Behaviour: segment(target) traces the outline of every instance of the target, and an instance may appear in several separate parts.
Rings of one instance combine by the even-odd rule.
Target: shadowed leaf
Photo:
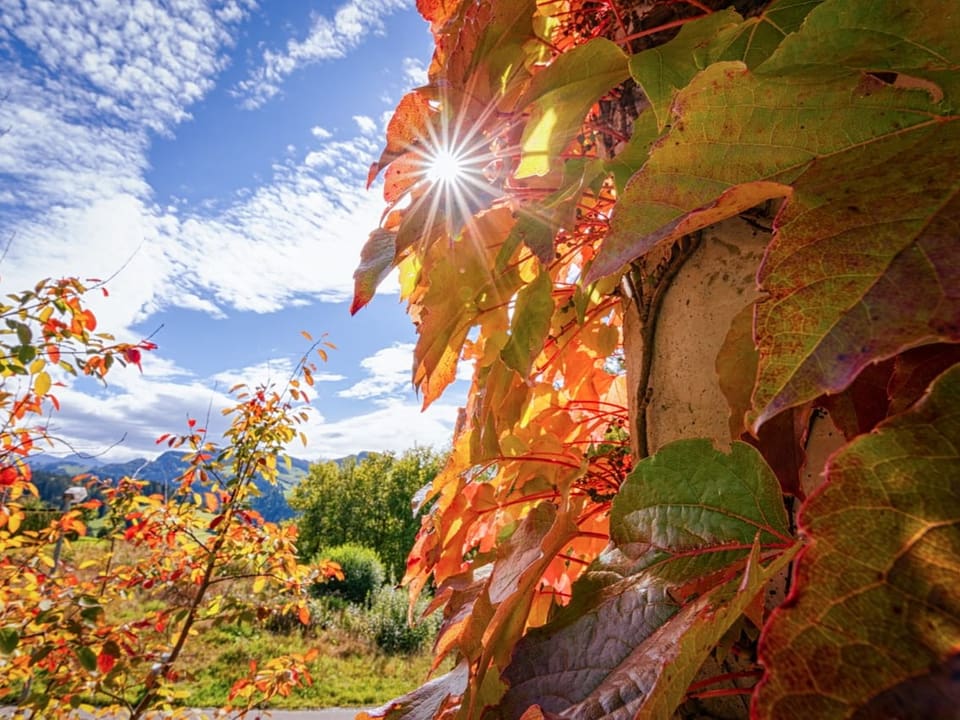
[[[642,710],[645,717],[670,717],[708,653],[764,587],[788,562],[797,548],[790,540],[778,483],[755,450],[737,442],[729,456],[714,450],[707,441],[678,441],[638,464],[615,501],[611,516],[611,538],[618,548],[607,551],[575,586],[573,600],[548,626],[530,632],[517,648],[505,678],[511,686],[502,704],[507,717],[519,717],[529,705],[539,705],[546,713],[568,718],[632,718]],[[776,545],[774,562],[763,568],[758,561],[765,541]],[[696,587],[699,597],[682,606],[690,578],[704,578]],[[738,578],[746,563],[746,575]]]
[[[804,504],[799,523],[810,544],[798,560],[791,597],[771,616],[761,640],[760,658],[768,670],[755,697],[754,710],[757,718],[851,718],[906,682],[919,683],[953,658],[960,643],[960,418],[960,365],[941,375],[920,403],[847,446],[828,462],[826,483]]]
[[[729,455],[716,450],[708,440],[680,440],[665,446],[654,455],[638,463],[621,489],[611,511],[611,538],[627,556],[643,561],[659,576],[670,579],[683,578],[689,580],[716,572],[745,557],[759,533],[760,543],[782,547],[791,542],[789,526],[778,481],[755,448],[741,442],[733,443]]]
[[[466,688],[468,673],[467,663],[460,663],[450,672],[427,682],[422,686],[373,710],[359,712],[355,720],[375,720],[381,718],[385,720],[431,720],[447,705],[456,703]]]

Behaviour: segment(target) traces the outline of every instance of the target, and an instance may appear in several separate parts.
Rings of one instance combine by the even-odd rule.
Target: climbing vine
[[[708,0],[496,0],[490,3],[419,0],[436,42],[428,83],[400,100],[370,181],[382,174],[388,212],[365,246],[357,272],[354,312],[370,300],[382,278],[395,268],[417,332],[413,379],[427,406],[455,379],[459,364],[470,363],[474,375],[448,464],[430,487],[431,508],[408,560],[407,582],[414,597],[430,583],[444,616],[435,656],[456,658],[455,669],[368,716],[392,718],[662,718],[680,716],[831,717],[935,716],[943,712],[960,641],[960,577],[954,560],[960,543],[960,410],[960,240],[960,123],[960,18],[932,0],[788,0],[727,3]],[[747,242],[725,232],[733,221],[761,248],[710,368],[730,412],[722,437],[677,429],[665,443],[650,367],[663,359],[661,305],[674,283],[713,243],[745,256]],[[822,420],[841,438],[826,463],[806,451]],[[707,308],[707,295],[686,299]]]

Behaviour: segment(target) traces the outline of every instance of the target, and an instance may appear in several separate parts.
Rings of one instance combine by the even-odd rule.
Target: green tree
[[[443,462],[443,457],[432,449],[414,448],[398,456],[393,453],[372,453],[359,460],[352,458],[340,464],[329,462],[312,465],[307,477],[294,490],[289,501],[292,508],[300,513],[297,522],[299,529],[299,551],[302,558],[312,558],[319,550],[348,543],[361,544],[376,550],[394,577],[398,579],[404,575],[407,554],[420,527],[419,512],[415,513],[411,503],[416,493],[432,482]]]

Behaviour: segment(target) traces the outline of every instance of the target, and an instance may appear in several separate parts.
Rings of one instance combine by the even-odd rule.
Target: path
[[[246,720],[352,720],[361,708],[346,709],[342,708],[323,708],[325,709],[303,710],[292,711],[286,710],[277,710],[259,713],[255,711],[250,713],[246,716]],[[0,720],[6,720],[12,716],[14,709],[9,707],[0,708]],[[196,715],[190,716],[199,720],[203,718],[213,718],[217,716],[212,712],[196,711]],[[87,720],[93,716],[83,713],[77,713],[76,720]],[[152,720],[160,720],[164,716],[152,714],[148,716]],[[117,716],[118,720],[123,716]]]

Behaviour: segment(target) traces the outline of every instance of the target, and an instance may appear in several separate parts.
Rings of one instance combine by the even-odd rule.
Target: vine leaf
[[[757,450],[742,442],[733,443],[729,455],[713,447],[708,439],[692,439],[671,443],[637,464],[615,500],[611,512],[611,538],[626,556],[643,561],[660,577],[693,579],[716,572],[747,555],[757,536],[762,544],[781,548],[791,543],[789,524],[778,481]]]
[[[370,233],[369,237],[361,252],[360,262],[354,273],[354,296],[349,313],[354,314],[367,304],[374,296],[377,288],[392,268],[394,262],[397,233],[379,228]]]
[[[754,429],[779,412],[812,399],[825,392],[836,393],[847,387],[866,366],[920,345],[960,339],[960,243],[955,230],[960,221],[960,179],[952,169],[960,152],[960,127],[948,122],[823,159],[804,174],[802,187],[777,218],[777,231],[757,276],[768,297],[758,302],[755,325],[760,364],[750,420]]]
[[[960,97],[960,79],[957,72],[956,19],[942,16],[942,5],[934,0],[920,0],[905,8],[895,2],[880,2],[830,0],[811,10],[804,20],[802,32],[787,37],[767,63],[758,68],[758,72],[782,76],[789,73],[815,74],[823,78],[844,75],[855,69],[872,74],[893,87],[921,90],[927,93],[931,102],[940,105],[941,110],[956,110]],[[881,71],[891,71],[891,76]]]
[[[642,707],[646,717],[667,717],[678,704],[706,656],[772,578],[789,562],[798,547],[788,536],[787,519],[777,481],[753,447],[737,442],[728,456],[712,448],[706,440],[674,442],[638,464],[616,498],[611,515],[611,538],[616,547],[606,552],[574,587],[573,600],[549,625],[532,631],[519,643],[505,675],[510,687],[501,705],[507,717],[519,717],[529,706],[538,705],[544,713],[571,718],[633,718]],[[697,578],[695,598],[690,598],[690,579]],[[772,554],[776,558],[765,566],[759,560]]]
[[[745,430],[745,416],[750,407],[750,398],[755,381],[758,363],[758,355],[753,340],[753,303],[742,308],[734,317],[718,353],[715,363],[719,387],[725,397],[730,408],[729,427],[731,440],[737,440]]]
[[[505,280],[509,273],[493,277],[489,269],[494,263],[497,249],[512,228],[514,220],[509,209],[501,207],[477,215],[457,241],[453,253],[437,244],[430,249],[423,274],[429,278],[429,287],[423,302],[418,341],[414,353],[414,384],[423,392],[425,408],[455,379],[461,351],[472,323],[483,312],[505,304],[513,294],[512,284]]]
[[[432,720],[444,708],[457,702],[466,689],[468,676],[468,664],[462,661],[451,671],[428,682],[403,696],[397,698],[378,708],[368,711],[360,711],[355,720]]]
[[[511,337],[500,353],[505,364],[515,370],[524,378],[529,377],[534,360],[543,347],[549,329],[554,306],[552,295],[553,283],[548,273],[540,272],[535,280],[521,288],[519,292],[511,323]]]
[[[894,701],[903,687],[935,687],[938,673],[955,659],[960,642],[960,571],[956,564],[960,543],[960,364],[942,374],[918,404],[847,446],[828,462],[826,481],[801,510],[800,527],[810,542],[797,561],[793,593],[784,606],[774,612],[761,638],[760,657],[767,670],[754,699],[754,711],[759,718],[796,716],[794,708],[803,707],[805,716],[828,719],[862,717],[857,710]]]
[[[741,60],[751,69],[756,67],[772,55],[786,36],[798,30],[807,16],[823,0],[781,0],[773,3],[758,16],[749,18],[738,24],[729,26],[720,30],[710,48],[709,61]]]
[[[629,61],[630,74],[643,90],[657,119],[658,130],[662,132],[667,123],[674,94],[688,84],[696,74],[709,64],[708,49],[713,40],[721,31],[741,25],[742,18],[732,7],[704,16],[683,26],[677,37],[670,41],[632,56]]]
[[[533,77],[530,88],[521,102],[521,106],[531,105],[531,116],[525,127],[521,141],[522,157],[515,174],[517,178],[546,175],[551,170],[551,157],[555,163],[558,156],[581,130],[584,118],[592,106],[603,95],[629,77],[627,56],[615,43],[604,38],[595,38],[557,58],[550,66]]]

